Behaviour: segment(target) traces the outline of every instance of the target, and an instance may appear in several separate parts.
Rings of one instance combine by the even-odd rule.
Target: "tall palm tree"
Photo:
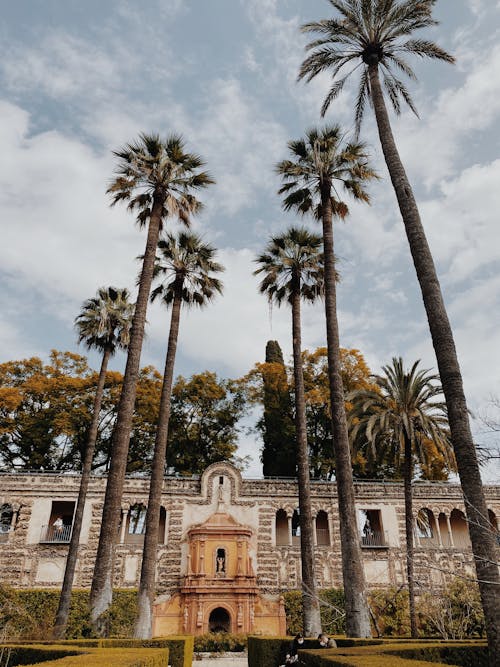
[[[300,68],[299,77],[309,81],[322,71],[332,71],[332,85],[321,108],[324,116],[330,104],[341,92],[351,73],[359,71],[360,81],[355,109],[356,126],[359,131],[368,99],[374,111],[383,152],[403,220],[426,311],[447,407],[452,442],[465,501],[470,534],[486,623],[490,655],[500,655],[500,630],[497,625],[500,614],[500,581],[495,542],[490,529],[476,450],[473,442],[461,373],[452,332],[435,267],[414,196],[395,142],[385,102],[384,89],[395,112],[400,113],[401,102],[406,103],[416,113],[415,106],[407,89],[395,71],[414,80],[416,76],[404,56],[411,55],[453,63],[455,58],[431,41],[410,36],[416,31],[437,24],[431,12],[436,0],[328,0],[339,16],[305,24],[301,29],[307,33],[317,33],[319,37],[307,46],[311,52]]]
[[[279,306],[286,300],[292,308],[292,326],[295,396],[295,416],[297,451],[302,581],[303,625],[305,636],[317,636],[321,631],[321,621],[315,574],[314,535],[310,485],[310,467],[307,434],[306,413],[301,342],[301,300],[312,302],[324,295],[324,282],[322,237],[309,233],[306,229],[293,227],[280,236],[272,237],[263,253],[255,260],[259,267],[253,274],[263,274],[264,278],[260,284],[260,292],[266,295],[270,303],[275,303]]]
[[[361,439],[371,447],[374,458],[391,459],[397,469],[403,468],[405,503],[406,545],[411,634],[413,638],[418,637],[415,603],[414,560],[414,532],[412,500],[413,460],[427,464],[428,452],[425,446],[426,440],[431,440],[447,464],[448,469],[455,468],[449,435],[445,404],[435,399],[443,395],[438,376],[426,370],[418,370],[419,361],[415,362],[409,371],[405,371],[402,358],[392,358],[392,366],[383,366],[383,376],[372,376],[380,391],[370,390],[360,390],[349,395],[354,405],[349,415],[353,441]]]
[[[322,222],[324,253],[325,304],[329,377],[335,455],[335,467],[338,493],[342,554],[343,577],[346,597],[346,631],[349,636],[363,637],[370,636],[370,622],[365,593],[365,585],[361,549],[357,532],[352,471],[341,373],[339,335],[336,307],[336,277],[334,253],[333,217],[345,218],[348,213],[348,206],[338,199],[336,188],[341,186],[356,199],[367,202],[369,198],[364,188],[364,182],[376,176],[368,164],[364,144],[344,142],[339,126],[327,126],[321,130],[312,129],[307,132],[306,138],[288,142],[291,159],[280,162],[275,169],[284,182],[278,193],[284,195],[283,206],[285,210],[296,209],[300,214],[312,213],[314,217]]]
[[[92,623],[101,634],[105,630],[98,620],[111,604],[114,547],[120,518],[120,508],[126,469],[127,459],[147,307],[153,275],[156,250],[161,229],[166,218],[175,217],[189,226],[190,216],[200,210],[202,205],[192,193],[214,182],[208,173],[201,170],[205,163],[198,155],[186,152],[184,141],[179,135],[172,134],[162,141],[158,135],[140,134],[138,140],[113,153],[119,159],[115,177],[108,189],[112,197],[112,205],[122,201],[128,202],[128,210],[137,212],[137,222],[142,227],[147,226],[147,238],[140,277],[136,306],[131,331],[126,366],[113,437],[111,459],[104,503],[100,535],[90,597]]]
[[[155,578],[161,498],[165,469],[173,376],[180,321],[181,306],[197,306],[202,307],[211,301],[216,293],[222,293],[222,284],[213,274],[224,271],[224,267],[214,260],[215,250],[211,245],[204,243],[198,235],[191,233],[180,233],[177,238],[169,233],[158,245],[160,255],[155,266],[155,275],[163,281],[152,292],[151,301],[160,298],[165,305],[172,307],[171,319],[160,404],[151,475],[144,545],[138,601],[138,613],[135,626],[135,637],[145,639],[152,638],[152,609],[155,593]]]
[[[54,639],[63,637],[67,626],[74,575],[77,561],[83,514],[91,472],[107,370],[109,359],[119,347],[125,349],[128,344],[134,306],[129,300],[128,290],[111,287],[98,289],[97,296],[84,302],[82,309],[74,322],[78,332],[78,342],[83,343],[89,350],[95,349],[102,353],[101,365],[94,400],[92,418],[89,428],[82,464],[82,473],[78,497],[74,516],[70,543],[66,562],[65,571],[53,633]]]

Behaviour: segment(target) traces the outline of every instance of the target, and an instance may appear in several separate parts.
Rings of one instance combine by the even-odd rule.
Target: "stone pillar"
[[[205,542],[204,540],[200,540],[199,545],[199,574],[201,575],[205,575]]]
[[[449,538],[449,540],[451,548],[455,547],[452,531],[450,519],[449,515],[446,514],[446,520]]]
[[[436,515],[433,511],[435,525],[436,527],[436,533],[438,540],[438,544],[439,548],[442,548],[443,546],[442,540],[441,531],[439,523],[439,510],[437,513],[437,517],[436,519]]]
[[[287,516],[288,526],[288,530],[289,546],[292,546],[292,518],[291,516]]]
[[[129,509],[122,508],[121,513],[122,513],[121,522],[120,535],[119,539],[119,543],[123,544],[125,539],[125,533],[127,520],[126,522]]]

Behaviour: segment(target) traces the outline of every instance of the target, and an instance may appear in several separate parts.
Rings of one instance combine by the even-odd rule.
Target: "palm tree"
[[[138,140],[113,153],[119,159],[115,177],[107,191],[112,195],[112,205],[127,200],[129,211],[137,211],[137,221],[141,227],[148,226],[147,238],[140,277],[135,313],[132,324],[126,366],[113,437],[111,459],[104,503],[99,542],[90,596],[92,622],[101,634],[105,628],[98,626],[98,619],[107,609],[111,603],[114,546],[119,524],[121,503],[137,384],[147,307],[153,275],[157,243],[164,220],[170,217],[175,217],[188,226],[191,215],[203,208],[193,192],[214,182],[207,172],[201,170],[205,162],[198,156],[185,151],[185,145],[182,137],[172,134],[162,141],[158,135],[141,134]]]
[[[321,129],[312,129],[307,132],[305,139],[290,141],[288,145],[292,158],[279,163],[276,168],[284,183],[278,193],[284,195],[283,206],[285,210],[296,209],[300,214],[312,213],[317,220],[321,220],[323,229],[325,300],[329,377],[340,522],[343,576],[346,598],[346,631],[349,636],[363,637],[370,636],[370,622],[365,593],[365,585],[361,551],[357,533],[354,500],[354,492],[341,371],[338,323],[336,309],[336,279],[332,220],[334,216],[344,218],[348,213],[348,206],[337,198],[336,188],[339,184],[356,199],[368,202],[369,198],[363,186],[364,182],[376,176],[368,165],[364,145],[359,143],[344,143],[339,125]]]
[[[165,305],[172,307],[170,328],[156,434],[146,521],[146,528],[138,600],[138,613],[135,626],[135,637],[145,639],[152,638],[152,607],[155,594],[155,578],[161,497],[165,468],[173,375],[182,305],[202,307],[211,301],[216,293],[222,293],[222,283],[211,274],[222,272],[225,268],[214,260],[215,249],[202,241],[198,235],[190,233],[180,233],[177,238],[170,234],[158,244],[160,255],[155,267],[155,275],[162,278],[162,283],[152,291],[151,301],[160,298]]]
[[[409,371],[405,371],[402,358],[393,358],[392,366],[383,366],[384,376],[373,376],[380,391],[370,390],[360,390],[349,395],[354,405],[348,418],[352,427],[352,438],[355,443],[359,439],[370,446],[373,458],[392,459],[397,470],[403,468],[405,502],[406,544],[411,634],[414,639],[418,636],[415,605],[414,558],[414,532],[412,502],[413,460],[427,464],[428,450],[425,446],[426,440],[431,440],[450,470],[455,467],[449,435],[445,404],[435,399],[443,394],[438,375],[431,375],[428,370],[418,370],[419,361],[415,362]]]
[[[275,303],[279,306],[286,300],[290,304],[292,311],[292,325],[295,397],[295,418],[297,449],[302,582],[303,618],[304,636],[315,637],[321,632],[321,620],[315,576],[313,522],[310,486],[310,467],[307,436],[306,414],[301,342],[301,300],[312,302],[324,294],[324,283],[322,237],[309,233],[306,229],[293,227],[280,236],[272,237],[263,253],[255,260],[260,267],[253,274],[265,274],[260,286],[260,292],[266,295],[270,303]]]
[[[471,540],[486,622],[490,656],[500,655],[500,631],[497,624],[500,617],[499,575],[495,542],[490,530],[487,511],[476,450],[472,438],[462,378],[453,336],[434,263],[421,221],[418,208],[395,142],[385,102],[383,86],[395,112],[399,114],[402,100],[416,113],[412,99],[404,84],[396,75],[396,71],[414,80],[415,74],[405,58],[406,54],[432,58],[453,64],[454,58],[432,41],[410,37],[415,31],[437,24],[431,13],[436,0],[328,0],[341,16],[305,24],[301,29],[307,33],[318,33],[318,38],[307,46],[311,52],[300,68],[299,77],[309,81],[322,71],[332,71],[332,85],[321,108],[324,116],[330,104],[341,92],[350,75],[356,70],[361,74],[355,109],[356,128],[359,132],[367,100],[371,101],[375,115],[381,144],[404,224],[425,307],[447,407],[452,442],[465,501]]]
[[[82,473],[77,503],[74,516],[70,543],[66,562],[65,571],[53,633],[53,638],[60,638],[64,636],[68,620],[72,587],[78,554],[84,507],[91,473],[101,407],[109,359],[118,348],[124,348],[128,345],[130,329],[134,309],[134,305],[130,303],[128,290],[111,287],[98,289],[97,296],[86,301],[75,321],[79,343],[84,343],[89,350],[95,349],[103,354],[93,406],[93,411],[82,463]]]

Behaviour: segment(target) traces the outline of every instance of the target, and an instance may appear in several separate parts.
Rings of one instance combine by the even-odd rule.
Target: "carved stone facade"
[[[246,480],[227,462],[210,466],[199,479],[165,478],[162,499],[161,527],[157,561],[157,632],[189,631],[199,633],[215,627],[229,627],[233,632],[263,629],[280,632],[283,619],[278,594],[300,586],[300,538],[297,484],[290,480]],[[34,474],[0,474],[0,581],[20,587],[59,587],[62,581],[73,513],[79,487],[78,475]],[[421,590],[438,589],[455,575],[474,576],[463,498],[459,485],[419,482],[414,485],[414,506],[416,522],[415,575]],[[405,582],[405,535],[403,486],[399,483],[355,482],[356,504],[367,583],[370,587],[399,586]],[[131,477],[125,483],[115,565],[115,586],[136,588],[140,572],[145,511],[148,497],[148,479]],[[319,588],[342,586],[337,494],[335,482],[312,482],[312,503],[316,524],[316,575]],[[75,582],[76,588],[90,586],[98,539],[106,478],[95,476],[91,481],[85,510]],[[500,510],[500,486],[485,487],[492,530],[498,533]]]

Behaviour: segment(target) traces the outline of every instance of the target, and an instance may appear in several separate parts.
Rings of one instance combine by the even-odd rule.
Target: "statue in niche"
[[[226,560],[225,549],[219,548],[221,549],[217,549],[216,556],[216,574],[222,574],[226,572]]]

